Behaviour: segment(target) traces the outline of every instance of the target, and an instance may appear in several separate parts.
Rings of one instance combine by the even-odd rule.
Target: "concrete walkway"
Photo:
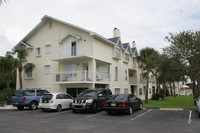
[[[6,110],[17,109],[17,108],[11,105],[6,105],[2,107],[0,105],[0,110]]]

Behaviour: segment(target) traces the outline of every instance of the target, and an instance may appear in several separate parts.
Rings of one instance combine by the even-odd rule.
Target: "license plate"
[[[111,103],[111,106],[116,106],[116,103]]]

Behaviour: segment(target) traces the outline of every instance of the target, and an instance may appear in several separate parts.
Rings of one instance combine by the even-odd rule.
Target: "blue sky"
[[[6,51],[10,51],[12,47],[22,39],[25,35],[29,33],[32,28],[40,22],[40,20],[45,14],[76,25],[95,32],[107,38],[111,38],[113,28],[117,27],[121,32],[121,38],[124,43],[135,41],[138,49],[139,50],[146,47],[152,47],[159,51],[163,48],[169,45],[164,39],[170,32],[175,33],[185,30],[194,30],[192,31],[200,30],[200,0],[122,0],[53,0],[9,0],[8,2],[0,6],[0,56],[5,55]]]

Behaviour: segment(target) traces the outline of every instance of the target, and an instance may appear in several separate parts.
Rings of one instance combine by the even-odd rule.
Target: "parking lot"
[[[132,115],[118,114],[109,115],[104,111],[100,111],[96,114],[88,113],[78,113],[74,114],[71,110],[65,110],[59,113],[55,112],[43,112],[40,110],[30,111],[32,110],[25,110],[21,111],[15,110],[0,110],[0,133],[124,133],[154,133],[152,132],[161,133],[200,133],[200,121],[195,110],[168,111],[164,110],[154,109],[145,109],[136,111]]]

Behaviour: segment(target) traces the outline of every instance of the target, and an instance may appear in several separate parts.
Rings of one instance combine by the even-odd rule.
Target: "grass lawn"
[[[148,104],[144,104],[144,107],[147,108],[179,108],[188,109],[192,109],[196,108],[194,104],[194,99],[192,95],[188,96],[178,96],[174,97],[170,96],[164,98],[166,99],[162,100],[150,100],[149,99]]]

